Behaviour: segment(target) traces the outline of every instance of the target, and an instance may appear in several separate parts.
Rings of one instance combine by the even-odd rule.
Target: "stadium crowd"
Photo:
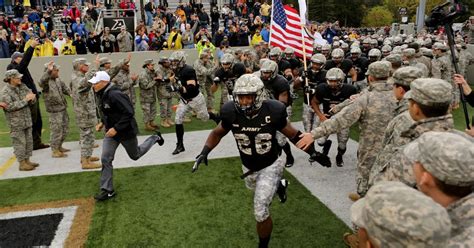
[[[188,112],[194,112],[201,121],[213,120],[217,124],[197,158],[193,172],[202,163],[207,163],[207,156],[227,132],[233,131],[241,156],[246,185],[255,189],[254,210],[260,247],[268,246],[272,229],[269,207],[275,194],[285,203],[287,182],[282,176],[283,169],[294,165],[290,142],[310,155],[309,160],[330,168],[333,164],[328,156],[332,143],[328,135],[337,134],[336,166],[343,167],[350,127],[357,122],[360,130],[356,179],[357,192],[350,193],[349,198],[356,202],[351,210],[357,233],[344,235],[345,242],[352,247],[358,247],[359,242],[369,242],[377,248],[396,243],[401,247],[459,247],[473,244],[474,172],[474,132],[472,127],[462,132],[454,129],[452,111],[459,108],[461,97],[474,107],[474,94],[465,79],[468,66],[474,64],[474,57],[467,50],[467,43],[474,43],[474,16],[467,26],[468,32],[461,31],[456,34],[455,57],[461,71],[455,74],[446,37],[442,30],[412,34],[390,34],[390,28],[368,29],[341,28],[337,22],[311,26],[310,30],[326,42],[314,44],[314,53],[305,65],[292,48],[271,47],[268,43],[269,6],[266,2],[249,5],[241,1],[218,10],[213,6],[209,16],[200,4],[188,3],[171,12],[166,7],[166,1],[150,2],[145,5],[146,20],[137,26],[135,38],[124,29],[116,37],[106,29],[97,34],[92,30],[95,10],[91,3],[83,14],[73,2],[71,9],[64,8],[63,21],[71,25],[64,34],[55,32],[47,12],[42,15],[34,8],[26,15],[17,13],[12,23],[2,16],[3,41],[12,60],[3,79],[7,84],[0,93],[0,107],[4,109],[11,132],[12,142],[21,172],[34,170],[39,164],[31,161],[32,150],[50,147],[41,141],[41,111],[37,100],[43,96],[49,117],[52,158],[65,158],[70,150],[63,147],[69,124],[66,96],[72,97],[81,146],[81,165],[83,169],[102,168],[101,187],[97,200],[107,200],[115,195],[112,180],[112,163],[116,148],[122,143],[131,159],[138,159],[156,143],[164,145],[158,127],[175,127],[177,143],[173,155],[185,152],[184,137]],[[144,60],[141,72],[130,72],[129,65],[132,54],[114,64],[108,57],[98,56],[93,64],[83,58],[74,58],[71,85],[64,84],[65,79],[59,78],[59,68],[53,61],[45,65],[43,77],[37,82],[42,88],[41,96],[28,70],[32,56],[51,56],[56,49],[59,54],[109,53],[115,51],[131,51],[134,43],[135,50],[176,49],[170,56]],[[156,132],[139,147],[136,142],[138,129],[134,114],[138,100],[140,104],[146,130]],[[303,130],[295,130],[287,120],[292,114],[292,104],[297,97],[303,97]],[[93,155],[94,132],[105,129],[106,136],[101,161]],[[200,58],[189,66],[182,48],[196,48]],[[178,100],[175,118],[172,109],[173,99]],[[55,45],[61,38],[66,41],[58,50]],[[220,102],[220,112],[212,107]],[[155,123],[157,114],[161,117],[159,125]],[[302,88],[304,97],[295,93]],[[220,99],[213,97],[220,90]],[[388,215],[398,211],[398,216]]]

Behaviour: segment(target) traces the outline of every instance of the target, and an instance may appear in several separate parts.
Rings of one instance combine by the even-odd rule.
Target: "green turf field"
[[[253,214],[252,192],[246,189],[243,181],[238,177],[241,173],[240,161],[238,158],[211,160],[208,167],[203,166],[195,175],[191,173],[192,163],[186,163],[113,170],[117,197],[107,202],[100,202],[96,204],[87,242],[87,247],[256,247],[258,242]],[[274,228],[270,245],[274,247],[344,247],[341,237],[349,228],[292,176],[286,172],[286,177],[291,181],[288,190],[288,201],[283,205],[275,198],[271,208]],[[15,205],[88,197],[96,193],[98,189],[99,172],[84,172],[79,173],[8,180],[0,180],[0,207]]]

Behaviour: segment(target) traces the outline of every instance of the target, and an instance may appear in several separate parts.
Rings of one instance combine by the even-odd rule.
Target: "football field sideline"
[[[347,194],[355,191],[356,158],[357,142],[349,140],[344,158],[345,166],[341,168],[334,166],[330,168],[324,168],[318,164],[309,165],[308,155],[294,147],[292,149],[295,159],[295,165],[287,170],[303,185],[347,225],[351,226],[349,209],[352,202],[347,198]],[[165,145],[161,147],[156,145],[144,156],[137,161],[130,160],[121,145],[117,151],[114,162],[114,168],[124,168],[185,162],[189,162],[189,173],[191,177],[191,169],[195,158],[200,152],[208,135],[210,130],[186,132],[184,138],[185,152],[174,156],[171,154],[175,147],[176,138],[174,133],[164,134]],[[51,159],[51,149],[46,149],[34,151],[31,160],[40,163],[40,167],[30,172],[19,172],[16,161],[12,156],[13,148],[0,148],[0,169],[4,167],[4,171],[0,170],[0,180],[72,173],[84,172],[80,165],[80,151],[79,142],[65,142],[64,147],[71,149],[68,158]],[[239,156],[235,141],[230,133],[224,137],[219,145],[209,154],[209,167],[203,168],[207,170],[219,165],[211,159],[234,157]],[[337,142],[334,135],[330,137],[334,142],[329,155],[334,165],[334,160],[337,150]],[[100,157],[102,140],[96,140],[100,147],[95,149],[93,155]],[[302,131],[302,125],[300,121],[293,124]],[[138,136],[139,144],[148,136]],[[289,195],[289,201],[291,201],[291,195]]]

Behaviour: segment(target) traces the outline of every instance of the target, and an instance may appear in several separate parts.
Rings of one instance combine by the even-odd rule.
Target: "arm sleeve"
[[[24,99],[16,101],[13,101],[11,97],[5,95],[1,95],[3,96],[0,96],[0,102],[4,102],[7,103],[7,107],[5,109],[6,112],[11,112],[16,111],[23,108],[28,105],[28,101],[27,101]]]
[[[44,92],[48,92],[49,90],[49,86],[50,72],[48,69],[47,72],[46,70],[40,80],[39,84],[43,91]]]
[[[232,125],[235,119],[235,109],[232,102],[226,102],[222,107],[220,112],[221,120],[221,125],[226,131],[230,131],[232,129]]]
[[[24,54],[23,58],[19,64],[18,68],[17,69],[20,73],[24,73],[28,67],[31,60],[33,56],[34,50],[34,48],[30,46],[26,51]]]

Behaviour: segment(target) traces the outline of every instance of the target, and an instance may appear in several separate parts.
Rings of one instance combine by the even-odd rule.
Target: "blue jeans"
[[[138,142],[136,137],[125,140],[117,140],[113,138],[107,137],[103,140],[103,148],[101,158],[102,165],[102,169],[100,181],[100,188],[109,191],[113,191],[113,167],[112,163],[114,159],[116,150],[120,144],[124,147],[129,157],[134,160],[138,160],[142,156],[149,151],[152,146],[156,143],[159,138],[157,135],[152,135],[145,140],[139,147]]]
[[[151,27],[153,22],[153,13],[148,11],[145,11],[146,15],[146,25]]]

